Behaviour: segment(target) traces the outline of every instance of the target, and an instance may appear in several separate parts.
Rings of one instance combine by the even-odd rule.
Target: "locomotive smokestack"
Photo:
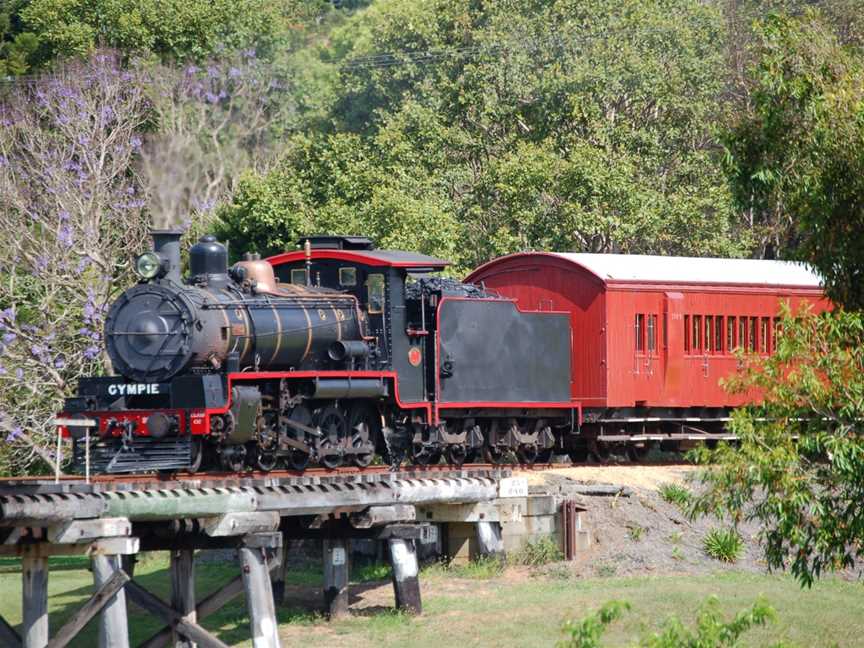
[[[165,264],[166,271],[164,276],[179,285],[182,284],[181,273],[180,239],[183,231],[175,230],[151,230],[151,234],[154,242],[154,251],[158,254]]]

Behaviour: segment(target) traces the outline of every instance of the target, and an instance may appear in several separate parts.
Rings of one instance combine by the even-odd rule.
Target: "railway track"
[[[646,462],[589,462],[571,465],[563,464],[504,464],[478,463],[455,466],[447,464],[431,465],[406,465],[394,470],[390,466],[376,465],[363,468],[348,466],[333,468],[314,467],[301,471],[287,470],[231,472],[210,472],[204,473],[170,472],[150,474],[96,474],[90,476],[88,483],[106,490],[125,489],[136,487],[150,489],[181,487],[185,485],[224,485],[228,486],[255,485],[285,481],[291,482],[302,481],[317,482],[321,481],[350,482],[358,478],[367,479],[384,476],[395,478],[430,478],[485,474],[519,471],[541,472],[554,469],[588,467],[595,468],[614,467],[683,466],[692,465],[685,461],[669,460]],[[8,491],[17,487],[24,489],[42,484],[75,485],[86,481],[83,475],[43,475],[39,476],[0,477],[0,490]]]

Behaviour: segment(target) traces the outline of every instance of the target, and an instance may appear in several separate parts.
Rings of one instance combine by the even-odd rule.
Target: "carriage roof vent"
[[[375,250],[375,243],[370,239],[365,237],[357,236],[327,235],[314,235],[301,238],[298,242],[299,246],[302,248],[308,239],[312,249],[358,250]]]

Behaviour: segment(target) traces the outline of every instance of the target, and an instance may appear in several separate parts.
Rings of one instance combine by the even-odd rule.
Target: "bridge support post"
[[[247,599],[251,622],[252,648],[280,648],[280,643],[268,562],[268,551],[281,546],[281,533],[265,533],[245,537],[243,546],[239,550],[243,583]]]
[[[504,553],[504,547],[500,522],[481,521],[476,522],[476,534],[479,556],[501,557]]]
[[[274,549],[274,560],[278,561],[278,565],[275,569],[271,570],[271,584],[275,605],[279,606],[283,604],[285,600],[285,584],[287,568],[287,540],[283,534],[280,548]]]
[[[344,538],[334,538],[323,539],[324,577],[324,596],[325,608],[330,619],[348,616],[349,601],[348,596],[350,541]]]
[[[103,608],[99,622],[99,648],[129,648],[129,638],[125,590],[121,589],[112,596]],[[92,566],[95,585],[97,590],[107,583],[121,568],[121,557],[117,555],[93,555]]]
[[[422,613],[421,596],[419,582],[419,568],[415,544],[413,540],[408,540],[400,538],[389,538],[389,543],[396,608],[414,614]]]
[[[48,558],[43,556],[31,557],[22,558],[22,574],[23,582],[22,593],[23,615],[22,638],[23,648],[43,648],[47,645],[49,638],[49,624],[47,608],[48,584]]]
[[[183,549],[170,551],[171,607],[187,620],[197,624],[195,590],[194,557],[194,549]],[[172,629],[172,645],[176,648],[194,648],[195,644],[188,638],[178,633],[176,629]]]

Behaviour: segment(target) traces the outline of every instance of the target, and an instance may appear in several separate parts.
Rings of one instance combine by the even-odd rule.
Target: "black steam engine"
[[[438,462],[443,456],[456,465],[478,456],[497,462],[514,450],[525,463],[544,458],[578,423],[579,409],[570,399],[570,328],[566,314],[520,312],[512,302],[473,286],[435,276],[447,263],[418,253],[376,250],[370,240],[359,237],[309,237],[300,250],[263,260],[251,254],[229,268],[227,250],[211,236],[204,236],[189,250],[188,277],[182,279],[179,232],[154,231],[154,248],[134,262],[140,282],[123,293],[110,308],[105,325],[105,344],[117,376],[81,379],[77,395],[65,402],[65,434],[74,440],[76,463],[98,472],[132,472],[162,470],[271,470],[280,464],[299,471],[313,461],[332,469],[347,462],[364,467],[378,455],[395,462],[405,456],[418,463]]]

